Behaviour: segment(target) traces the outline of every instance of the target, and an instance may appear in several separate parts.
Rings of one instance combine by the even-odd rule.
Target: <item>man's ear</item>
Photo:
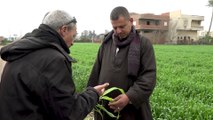
[[[132,24],[133,22],[133,18],[131,18],[129,19]]]
[[[62,26],[59,30],[59,33],[62,37],[65,36],[67,28],[66,26]]]

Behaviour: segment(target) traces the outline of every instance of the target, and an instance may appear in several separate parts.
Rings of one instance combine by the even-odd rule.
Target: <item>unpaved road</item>
[[[0,80],[1,82],[1,77],[2,71],[4,67],[5,63],[5,61],[3,61],[0,57]],[[2,47],[1,45],[0,48]]]

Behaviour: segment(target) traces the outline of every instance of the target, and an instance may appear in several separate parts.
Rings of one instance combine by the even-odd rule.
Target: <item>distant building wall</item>
[[[198,33],[198,31],[202,31],[203,30],[203,26],[201,26],[201,22],[204,21],[204,17],[203,16],[191,15],[185,15],[181,14],[181,11],[177,11],[173,12],[170,12],[170,26],[169,28],[170,42],[175,43],[180,43],[181,40],[181,43],[185,42],[186,44],[189,43],[195,42],[199,40]]]
[[[130,13],[130,14],[134,21],[133,23],[138,32],[149,39],[152,43],[157,44],[162,44],[166,43],[167,39],[169,23],[169,14],[156,15],[152,14],[146,14]]]
[[[2,36],[0,36],[0,43],[2,43],[2,42],[5,38]]]
[[[148,13],[146,14],[130,13],[130,14],[134,21],[133,23],[135,27],[140,33],[148,38],[149,38],[152,43],[161,44],[169,43],[174,44],[183,43],[183,45],[185,41],[186,44],[198,41],[199,40],[198,33],[198,32],[203,30],[203,26],[201,26],[202,21],[204,21],[204,17],[203,16],[191,15],[186,15],[182,14],[180,10],[178,11],[171,12],[160,14],[162,15],[156,15]]]
[[[205,37],[203,36],[207,35],[207,31],[198,31],[198,37]],[[211,32],[210,31],[209,36],[213,37],[213,32]]]

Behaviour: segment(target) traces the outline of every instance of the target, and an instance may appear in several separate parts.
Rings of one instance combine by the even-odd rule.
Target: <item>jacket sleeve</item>
[[[93,66],[90,76],[88,81],[87,86],[90,86],[94,87],[94,86],[98,85],[100,71],[101,69],[101,64],[103,52],[102,53],[103,48],[103,44],[102,44],[99,49],[96,60]]]
[[[42,71],[42,80],[45,80],[44,89],[43,93],[41,93],[41,97],[44,108],[48,115],[52,117],[52,119],[63,120],[76,120],[74,119],[83,120],[86,116],[87,114],[91,112],[91,111],[95,106],[98,101],[99,97],[99,96],[95,89],[91,87],[88,87],[83,93],[79,94],[75,93],[75,87],[74,83],[72,79],[72,71],[71,66],[69,62],[63,58],[56,58],[43,70]]]
[[[139,107],[143,102],[145,102],[149,101],[149,97],[150,97],[154,89],[156,82],[156,65],[154,51],[153,47],[151,43],[148,39],[142,37],[141,40],[142,38],[141,47],[142,45],[141,54],[142,52],[140,60],[141,59],[139,75],[134,82],[133,86],[130,87],[126,94],[129,98],[131,102],[135,107]]]

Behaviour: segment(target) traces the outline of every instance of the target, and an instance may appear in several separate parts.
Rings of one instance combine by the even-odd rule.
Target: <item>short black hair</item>
[[[122,6],[117,6],[119,7],[115,7],[112,11],[110,15],[110,19],[112,20],[116,20],[120,17],[118,16],[122,16],[126,19],[129,19],[130,17],[128,10],[124,7]]]

